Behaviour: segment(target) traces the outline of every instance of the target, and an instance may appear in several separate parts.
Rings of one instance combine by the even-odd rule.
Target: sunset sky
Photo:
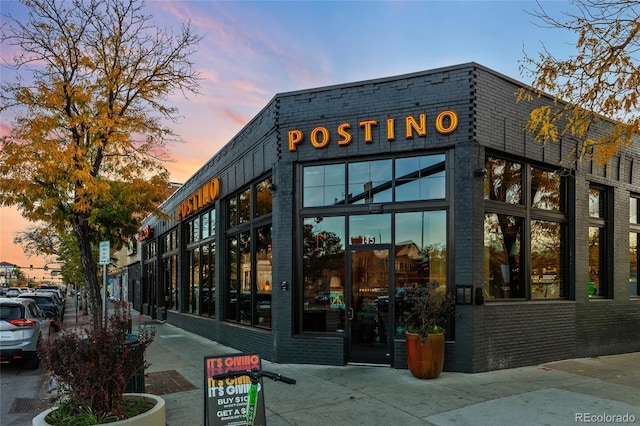
[[[159,28],[172,27],[177,31],[181,22],[190,20],[196,32],[204,36],[194,60],[202,78],[201,94],[185,100],[179,93],[169,99],[179,109],[183,119],[173,127],[184,142],[171,147],[173,161],[166,164],[174,182],[184,182],[226,143],[278,93],[402,74],[469,62],[476,62],[523,82],[529,82],[519,71],[519,62],[525,53],[535,56],[543,47],[562,58],[570,55],[575,44],[573,34],[541,27],[539,22],[526,12],[536,9],[533,1],[253,1],[147,1],[147,9]],[[22,266],[43,266],[47,260],[37,257],[26,258],[21,247],[13,244],[14,233],[30,227],[15,208],[2,207],[0,211],[0,260]],[[25,14],[24,6],[15,0],[0,0],[0,13],[19,17]],[[545,10],[557,17],[571,6],[566,2],[543,2]],[[8,133],[12,118],[4,113],[0,118],[0,136]],[[16,76],[2,64],[0,74],[2,80]],[[0,53],[3,61],[12,59],[3,45]]]

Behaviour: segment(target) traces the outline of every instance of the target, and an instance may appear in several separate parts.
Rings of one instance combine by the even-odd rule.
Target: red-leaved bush
[[[77,407],[85,410],[90,409],[93,414],[100,418],[115,417],[123,420],[126,416],[123,401],[123,395],[131,380],[138,371],[145,368],[144,352],[155,337],[155,330],[141,327],[137,334],[128,334],[131,321],[131,314],[126,302],[116,302],[114,310],[102,327],[90,326],[86,328],[61,332],[57,338],[51,338],[41,344],[40,354],[45,366],[58,381],[59,391],[67,402],[67,407]]]

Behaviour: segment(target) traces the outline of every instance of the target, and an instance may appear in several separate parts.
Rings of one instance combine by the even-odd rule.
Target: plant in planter
[[[131,315],[126,302],[117,302],[113,314],[107,317],[104,324],[71,331],[64,331],[56,338],[44,342],[40,350],[41,357],[45,365],[58,382],[58,389],[62,396],[59,406],[47,415],[47,423],[55,425],[72,424],[69,419],[84,424],[97,424],[116,421],[134,416],[150,408],[138,400],[132,401],[124,395],[135,373],[146,367],[144,357],[145,350],[155,337],[155,330],[142,327],[136,335],[129,334]]]
[[[445,332],[456,316],[455,299],[452,294],[438,291],[438,283],[431,282],[424,287],[410,288],[406,290],[402,302],[402,306],[406,316],[406,331],[405,336],[408,368],[416,378],[437,378],[443,370],[444,362]]]

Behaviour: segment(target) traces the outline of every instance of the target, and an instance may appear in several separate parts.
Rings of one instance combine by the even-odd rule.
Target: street
[[[37,370],[27,370],[22,368],[18,365],[8,364],[4,364],[0,365],[0,423],[4,426],[23,426],[31,424],[31,420],[40,412],[49,407],[48,381],[48,377],[42,363]]]

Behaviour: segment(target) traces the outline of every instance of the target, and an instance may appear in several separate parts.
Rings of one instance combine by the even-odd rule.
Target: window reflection
[[[589,190],[589,216],[595,218],[605,218],[605,207],[606,203],[605,196],[605,191],[598,188],[591,187]]]
[[[392,201],[392,160],[379,160],[377,161],[368,161],[364,162],[350,163],[348,169],[349,174],[348,193],[348,204],[366,204]]]
[[[589,280],[588,285],[589,297],[601,297],[605,296],[603,285],[604,273],[603,269],[605,264],[604,259],[604,251],[605,231],[603,228],[595,227],[589,227]]]
[[[178,310],[179,306],[178,290],[177,281],[178,283],[177,274],[177,255],[173,255],[164,259],[163,260],[165,275],[165,287],[168,294],[166,295],[168,299],[166,303],[166,308],[170,310]]]
[[[521,204],[522,200],[522,165],[520,164],[497,158],[491,157],[487,157],[486,163],[487,175],[485,179],[485,199],[495,200],[512,204]]]
[[[239,194],[238,209],[238,225],[249,221],[251,217],[251,191],[252,190],[248,189]]]
[[[272,229],[270,224],[257,230],[257,243],[256,268],[257,290],[254,302],[255,312],[255,322],[257,326],[271,328],[271,307],[272,281],[272,246],[271,235]]]
[[[193,313],[199,313],[199,309],[200,273],[201,262],[200,251],[200,247],[189,251],[188,256],[190,268],[189,271],[189,287],[187,297],[187,311]]]
[[[561,204],[562,200],[561,193],[561,180],[559,174],[555,172],[547,171],[536,168],[532,168],[531,179],[532,203],[532,207],[541,209],[557,211],[561,210]]]
[[[313,207],[352,204],[385,203],[394,201],[407,201],[441,199],[446,198],[445,154],[436,154],[416,157],[367,161],[348,163],[348,183],[344,163],[331,165],[309,166],[303,167],[303,207]],[[395,173],[393,169],[395,163]]]
[[[629,292],[630,296],[640,296],[640,289],[638,286],[638,242],[640,233],[632,232],[629,236],[629,248],[630,246],[629,255],[630,270],[629,281]]]
[[[425,282],[432,282],[447,283],[447,251],[446,238],[447,232],[446,211],[426,211],[424,212],[416,212],[396,214],[396,256],[405,256],[410,262],[396,263],[396,271],[416,271],[420,269],[423,274],[420,278]],[[407,281],[408,275],[401,275],[396,278],[396,287],[402,287],[413,285],[419,282]]]
[[[563,258],[561,232],[561,226],[559,223],[540,220],[532,220],[531,225],[531,286],[531,298],[554,298],[563,297],[561,285],[563,273],[561,259]]]
[[[202,246],[202,285],[200,290],[201,304],[201,315],[214,316],[215,314],[215,244],[216,243],[212,242]]]
[[[247,325],[267,328],[271,328],[271,299],[272,269],[271,265],[272,253],[271,225],[268,215],[272,214],[272,178],[269,177],[251,185],[227,199],[227,209],[229,216],[229,227],[237,229],[230,230],[226,242],[228,274],[223,285],[224,313],[225,320],[243,323]],[[215,236],[215,227],[211,231]],[[215,284],[211,292],[215,291]],[[216,216],[212,216],[213,222]]]
[[[251,298],[252,282],[251,278],[252,272],[252,266],[250,244],[250,234],[247,232],[239,234],[238,249],[238,257],[239,261],[238,270],[238,274],[240,293],[239,305],[240,313],[239,321],[247,324],[251,324],[251,309],[250,304]]]
[[[202,217],[202,229],[201,227],[202,234],[202,238],[205,239],[209,237],[210,235],[210,216],[208,211],[207,213],[203,214]]]
[[[492,213],[485,214],[484,233],[485,267],[484,274],[485,298],[525,298],[524,283],[522,278],[521,257],[521,244],[523,219],[514,216]]]
[[[637,196],[633,196],[629,198],[630,206],[630,210],[629,219],[631,232],[629,234],[629,263],[630,267],[629,280],[629,295],[633,297],[640,296],[640,289],[638,285],[638,243],[640,239],[640,198]]]
[[[238,321],[238,300],[239,296],[238,285],[238,239],[235,237],[231,237],[227,239],[228,267],[229,275],[227,283],[227,293],[225,299],[225,320]]]
[[[345,274],[345,217],[331,217],[305,218],[303,228],[303,259],[304,265],[303,284],[304,288],[303,331],[343,332],[345,328],[344,296]]]
[[[378,214],[376,215],[356,215],[350,216],[349,221],[350,244],[363,244],[367,245],[376,244],[391,243],[391,214]]]
[[[269,178],[260,182],[256,186],[256,210],[255,214],[257,218],[258,217],[268,214],[272,212],[272,193],[269,187],[273,179]]]
[[[238,224],[238,208],[237,201],[236,197],[231,197],[227,202],[227,208],[228,226],[229,228],[234,227]]]
[[[303,177],[304,186],[303,191],[303,201],[304,207],[310,207],[327,206],[344,203],[345,193],[345,164],[331,164],[333,165],[309,166],[304,168]]]
[[[396,201],[428,200],[429,199],[441,199],[446,197],[445,164],[445,155],[443,154],[404,158],[396,159],[396,169],[395,173],[396,181]]]
[[[602,298],[611,296],[611,277],[609,272],[607,255],[610,251],[610,245],[609,238],[612,231],[611,227],[612,223],[608,219],[609,204],[614,200],[610,197],[610,188],[590,186],[589,191],[589,260],[588,271],[589,273],[588,290],[589,297],[595,297]]]
[[[394,274],[395,278],[396,324],[401,327],[396,331],[404,331],[404,325],[406,321],[406,313],[402,306],[404,296],[409,288],[427,287],[439,297],[445,297],[447,285],[446,211],[426,211],[396,214],[396,236]]]

